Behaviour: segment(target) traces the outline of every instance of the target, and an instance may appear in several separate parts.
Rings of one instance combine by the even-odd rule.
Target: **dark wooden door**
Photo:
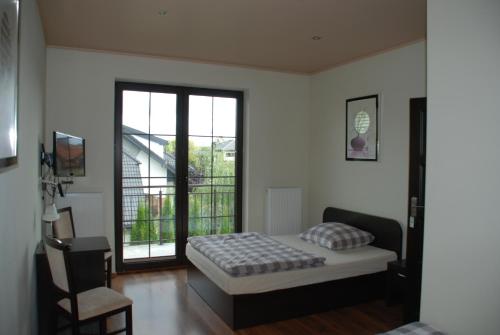
[[[408,210],[407,248],[406,261],[408,277],[408,289],[405,304],[405,321],[408,322],[419,320],[421,287],[421,281],[424,223],[425,183],[426,151],[426,98],[415,98],[410,100],[410,147],[409,182]]]

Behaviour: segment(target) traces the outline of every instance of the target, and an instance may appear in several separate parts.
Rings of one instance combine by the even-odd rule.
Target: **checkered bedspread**
[[[446,334],[433,328],[428,325],[424,323],[418,322],[414,322],[409,324],[405,325],[391,331],[379,334],[380,335],[446,335]]]
[[[312,254],[290,247],[275,240],[266,235],[258,233],[236,233],[238,234],[216,235],[193,237],[187,238],[190,245],[212,261],[231,276],[238,277],[274,272],[322,266],[324,265],[325,258],[316,256]]]

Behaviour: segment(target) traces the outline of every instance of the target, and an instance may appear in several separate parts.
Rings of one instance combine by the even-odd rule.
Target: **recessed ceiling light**
[[[313,38],[311,39],[316,41],[321,39],[321,36],[316,35],[312,37]]]
[[[166,16],[167,12],[167,10],[159,10],[158,13],[159,16]]]

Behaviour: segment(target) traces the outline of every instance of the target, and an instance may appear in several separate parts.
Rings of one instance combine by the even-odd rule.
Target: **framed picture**
[[[346,160],[373,161],[377,161],[378,157],[378,113],[379,99],[378,95],[370,95],[346,100]]]
[[[17,163],[17,142],[18,128],[17,124],[18,114],[18,74],[19,30],[19,0],[0,0],[0,168],[15,164]]]

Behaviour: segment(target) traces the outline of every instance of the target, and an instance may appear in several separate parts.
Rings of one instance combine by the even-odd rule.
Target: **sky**
[[[123,91],[123,124],[141,131],[147,133],[151,127],[151,134],[162,135],[176,135],[176,94],[170,93],[151,93],[151,109],[149,105],[150,96],[150,92],[127,91]],[[236,98],[230,98],[190,95],[189,100],[189,136],[216,136],[235,137],[236,129]],[[190,138],[199,144],[207,144],[211,142],[206,139],[198,138]],[[151,110],[151,125],[149,123],[149,113]],[[213,130],[212,127],[212,116],[213,118]]]

